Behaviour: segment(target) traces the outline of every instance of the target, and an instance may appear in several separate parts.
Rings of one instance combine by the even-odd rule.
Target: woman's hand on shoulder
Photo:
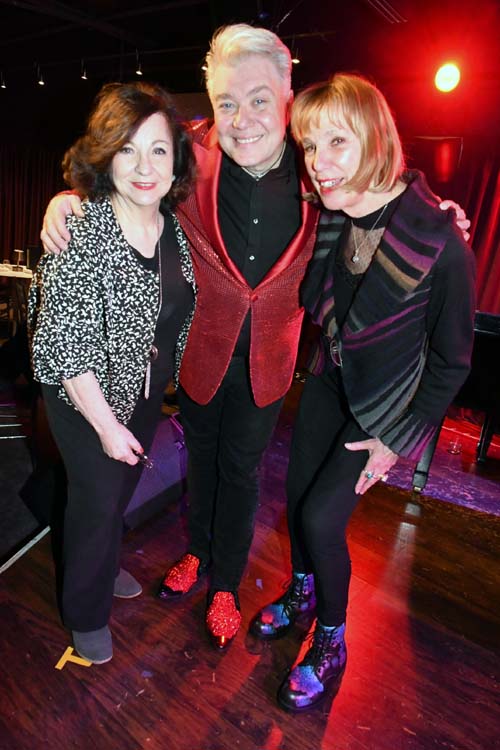
[[[355,488],[356,494],[363,494],[378,481],[386,481],[388,471],[394,466],[398,459],[398,455],[385,445],[377,438],[370,438],[365,440],[345,444],[346,449],[352,451],[367,450],[369,455],[366,463],[358,478]]]
[[[467,230],[471,227],[471,222],[467,217],[463,208],[457,203],[451,200],[446,200],[444,201],[440,201],[439,205],[440,209],[444,211],[451,208],[455,211],[456,217],[456,223],[463,235],[465,241],[469,241],[470,234]]]
[[[71,236],[66,226],[66,217],[72,214],[80,218],[85,216],[79,196],[71,193],[61,193],[52,198],[47,208],[43,222],[43,226],[40,236],[45,251],[57,255],[61,252],[67,249]]]

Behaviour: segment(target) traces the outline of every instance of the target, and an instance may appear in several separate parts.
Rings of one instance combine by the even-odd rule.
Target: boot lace
[[[283,612],[288,618],[292,617],[296,607],[298,607],[303,596],[308,591],[305,591],[309,576],[305,575],[301,578],[293,577],[285,584],[286,588],[285,594],[283,596]]]
[[[306,638],[310,645],[308,650],[300,665],[305,666],[309,665],[316,669],[321,666],[325,666],[333,655],[339,644],[337,637],[337,630],[328,631],[317,627],[314,631],[308,634]]]

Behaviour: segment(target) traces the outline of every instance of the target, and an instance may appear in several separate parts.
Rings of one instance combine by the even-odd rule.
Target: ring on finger
[[[388,474],[386,473],[384,474],[382,474],[378,475],[378,479],[383,482],[387,482],[388,478]]]
[[[371,471],[365,471],[364,474],[366,478],[370,480],[371,479],[375,476],[373,472]]]

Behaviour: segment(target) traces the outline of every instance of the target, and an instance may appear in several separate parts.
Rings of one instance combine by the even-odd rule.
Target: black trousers
[[[253,399],[246,358],[234,357],[220,387],[211,401],[203,406],[193,401],[183,390],[179,388],[179,401],[188,451],[188,488],[190,500],[188,522],[190,538],[189,551],[204,561],[212,563],[212,590],[236,590],[243,574],[253,535],[255,514],[258,502],[258,466],[275,426],[282,403],[281,399],[264,408],[257,407]]]
[[[351,564],[346,538],[346,527],[360,497],[353,490],[368,457],[367,451],[348,452],[344,443],[364,440],[369,437],[356,423],[349,409],[339,373],[331,373],[320,376],[309,376],[305,384],[293,433],[287,481],[288,521],[291,544],[292,567],[295,572],[314,573],[317,598],[317,615],[322,624],[335,626],[345,622],[351,569]]]
[[[43,385],[42,390],[50,426],[65,465],[68,482],[68,498],[64,516],[62,550],[62,589],[60,598],[63,622],[69,629],[84,632],[100,629],[108,623],[112,604],[114,580],[118,572],[123,525],[122,516],[140,478],[141,464],[134,466],[106,457],[96,432],[81,414],[57,397],[57,387]],[[146,401],[141,397],[127,426],[140,442],[147,453],[152,442],[160,414],[163,391],[161,387]]]

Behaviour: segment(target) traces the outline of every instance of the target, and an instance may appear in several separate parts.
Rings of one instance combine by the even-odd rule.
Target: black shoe
[[[314,610],[316,604],[313,574],[293,573],[291,581],[285,593],[279,598],[262,609],[254,618],[250,626],[250,633],[262,639],[274,639],[282,636],[289,630],[300,614]]]
[[[278,692],[278,703],[284,709],[293,712],[300,712],[308,710],[321,702],[334,687],[344,672],[347,658],[346,647],[344,639],[345,624],[332,628],[326,628],[317,622],[311,645],[303,660],[293,668],[281,686]]]

